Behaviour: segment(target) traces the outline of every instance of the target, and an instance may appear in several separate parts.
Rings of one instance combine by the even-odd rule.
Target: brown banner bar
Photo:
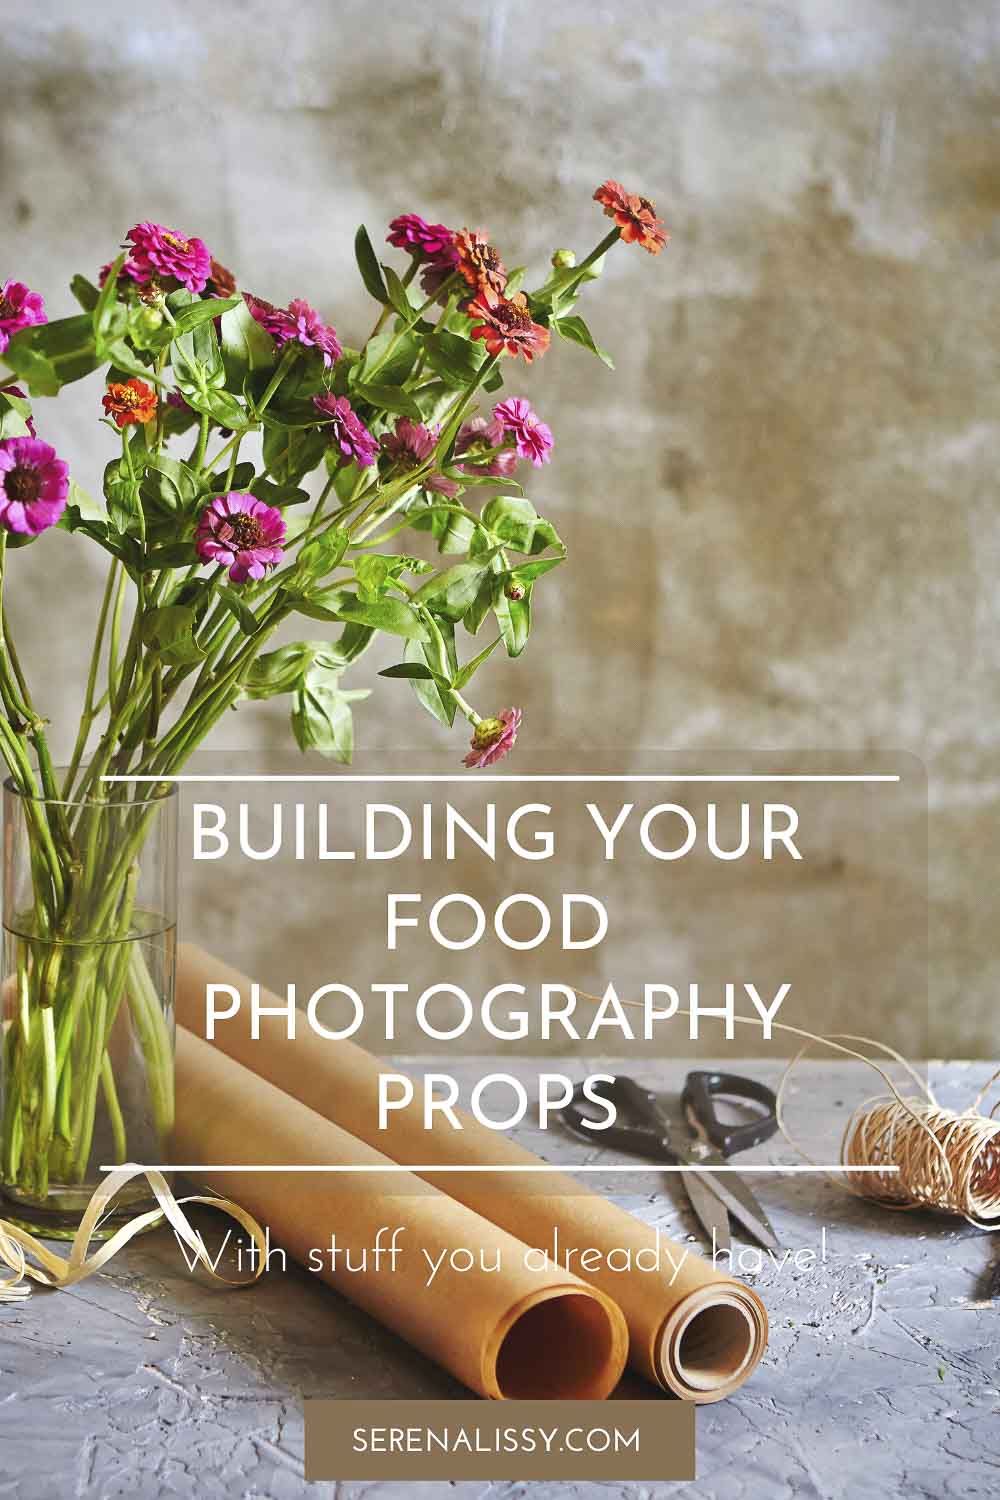
[[[695,1408],[688,1403],[669,1401],[396,1401],[328,1399],[305,1402],[305,1476],[308,1481],[385,1479],[416,1480],[511,1479],[670,1480],[695,1478]]]

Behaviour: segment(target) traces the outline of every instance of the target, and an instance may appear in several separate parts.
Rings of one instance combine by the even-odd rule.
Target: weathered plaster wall
[[[558,434],[557,461],[532,490],[572,547],[572,563],[544,593],[530,656],[492,672],[494,701],[525,704],[525,733],[541,744],[773,749],[904,748],[930,768],[931,997],[944,1015],[934,1045],[951,1054],[996,1052],[997,619],[996,334],[1000,297],[1000,24],[995,6],[913,0],[527,4],[525,0],[300,4],[282,11],[261,2],[87,7],[58,0],[27,12],[4,2],[0,143],[3,273],[24,275],[64,311],[69,274],[99,266],[131,223],[148,216],[198,232],[249,286],[276,301],[305,293],[354,341],[368,320],[350,259],[353,226],[414,208],[447,222],[486,223],[515,259],[541,265],[555,242],[585,249],[600,232],[592,186],[612,174],[655,196],[675,238],[664,258],[617,254],[587,318],[619,363],[616,375],[562,347],[525,383]],[[98,575],[66,537],[20,553],[9,597],[16,627],[53,720],[75,703]],[[436,726],[415,716],[405,687],[382,684],[360,723],[360,757],[375,764],[380,747],[440,747]],[[96,481],[108,447],[88,384],[45,423],[86,480]],[[282,943],[300,942],[309,893],[299,884],[267,932],[241,933],[241,947],[278,977]],[[227,744],[272,759],[287,743],[279,708],[268,704],[230,724]],[[208,881],[198,885],[198,928],[221,941],[240,903]]]

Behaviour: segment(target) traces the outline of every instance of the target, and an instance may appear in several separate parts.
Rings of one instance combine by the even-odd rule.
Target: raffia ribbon
[[[112,1171],[91,1198],[66,1258],[56,1254],[28,1232],[0,1218],[0,1263],[12,1273],[0,1280],[0,1302],[21,1300],[30,1294],[32,1280],[44,1286],[66,1290],[100,1270],[137,1235],[165,1219],[214,1282],[234,1290],[247,1287],[257,1280],[265,1268],[267,1244],[264,1231],[252,1215],[230,1200],[210,1195],[194,1195],[176,1200],[160,1171],[128,1162]],[[220,1210],[244,1227],[258,1251],[251,1276],[233,1281],[215,1271],[204,1242],[182,1211],[182,1205],[203,1204]],[[127,1183],[144,1175],[159,1206],[137,1215],[88,1256],[89,1243],[116,1196]]]

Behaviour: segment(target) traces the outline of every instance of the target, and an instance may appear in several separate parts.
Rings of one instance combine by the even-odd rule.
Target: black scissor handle
[[[698,1070],[688,1073],[681,1099],[684,1112],[695,1120],[709,1141],[726,1157],[763,1143],[776,1132],[778,1125],[776,1113],[777,1102],[773,1089],[756,1080],[727,1073]],[[721,1095],[762,1105],[765,1113],[759,1117],[741,1124],[734,1125],[720,1121],[716,1113],[715,1098]]]
[[[645,1089],[629,1077],[620,1075],[593,1092],[614,1105],[616,1113],[615,1124],[594,1129],[593,1122],[600,1117],[590,1113],[594,1103],[584,1095],[582,1085],[577,1086],[570,1101],[560,1112],[561,1121],[577,1136],[593,1144],[604,1145],[637,1155],[648,1155],[653,1158],[670,1154],[669,1126],[659,1110],[656,1094]]]

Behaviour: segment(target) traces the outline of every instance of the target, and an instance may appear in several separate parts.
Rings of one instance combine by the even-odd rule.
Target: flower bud
[[[510,580],[505,587],[504,592],[507,599],[516,602],[522,600],[525,596],[526,590],[523,584],[515,580]]]
[[[501,719],[494,717],[481,719],[474,729],[472,741],[474,748],[480,749],[490,746],[496,742],[503,733],[505,726]]]
[[[576,255],[572,250],[563,248],[555,251],[552,256],[551,261],[552,266],[557,270],[573,268],[576,263]]]

